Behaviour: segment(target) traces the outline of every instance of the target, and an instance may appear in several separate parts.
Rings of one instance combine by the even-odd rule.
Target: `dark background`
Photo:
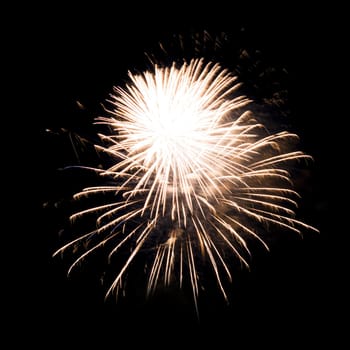
[[[18,269],[11,277],[20,285],[15,291],[17,307],[12,316],[14,327],[28,340],[47,348],[59,344],[81,347],[96,341],[103,348],[122,344],[152,346],[216,344],[216,348],[233,347],[237,344],[279,345],[282,349],[293,344],[299,347],[328,342],[333,345],[341,339],[346,325],[341,320],[347,309],[345,286],[345,233],[338,220],[340,206],[335,198],[338,177],[333,165],[337,144],[336,134],[338,126],[332,123],[334,107],[327,89],[335,43],[324,17],[328,11],[321,9],[308,10],[286,5],[258,8],[254,4],[203,5],[194,9],[176,3],[159,6],[121,6],[82,8],[58,7],[40,8],[41,15],[28,16],[22,29],[16,57],[22,60],[18,84],[24,101],[28,101],[21,112],[21,131],[26,141],[21,163],[28,173],[21,206],[28,217],[18,237],[20,247]],[[292,112],[287,121],[300,136],[302,149],[316,159],[306,174],[305,183],[301,183],[302,199],[299,213],[303,220],[320,228],[320,234],[306,234],[303,238],[280,239],[269,254],[260,254],[254,260],[251,272],[238,271],[230,292],[232,303],[227,306],[209,295],[200,300],[200,322],[196,318],[191,297],[184,292],[170,290],[145,302],[138,294],[125,298],[117,305],[110,301],[104,302],[103,294],[89,274],[67,279],[64,265],[50,257],[59,244],[58,235],[66,211],[54,205],[75,189],[74,184],[62,178],[56,170],[76,161],[69,137],[69,131],[88,136],[94,135],[88,125],[101,110],[100,104],[107,98],[112,86],[122,83],[128,69],[143,66],[144,52],[153,48],[159,40],[167,40],[172,34],[197,32],[205,29],[212,33],[227,32],[242,39],[242,44],[263,51],[265,61],[288,70],[287,86],[290,93],[289,106]],[[76,101],[83,105],[84,109],[79,108]]]

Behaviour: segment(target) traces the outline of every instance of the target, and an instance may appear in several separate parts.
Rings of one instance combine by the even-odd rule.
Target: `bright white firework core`
[[[198,200],[199,191],[204,198],[216,196],[222,184],[218,176],[232,175],[235,171],[231,155],[237,148],[237,131],[240,127],[231,121],[233,111],[247,104],[248,100],[241,96],[234,96],[237,87],[236,78],[218,65],[209,64],[205,65],[202,60],[193,60],[188,64],[184,63],[179,69],[175,64],[169,68],[155,67],[154,73],[147,72],[142,75],[129,75],[133,85],[127,85],[126,91],[117,87],[114,101],[116,118],[107,121],[114,127],[119,136],[113,150],[126,154],[125,161],[121,163],[123,168],[136,167],[144,171],[137,188],[150,188],[146,204],[152,199],[154,208],[153,214],[157,215],[160,206],[165,213],[169,193],[172,194],[171,202],[173,207],[173,212],[177,212],[177,220],[185,223],[188,212],[193,212],[193,199]]]

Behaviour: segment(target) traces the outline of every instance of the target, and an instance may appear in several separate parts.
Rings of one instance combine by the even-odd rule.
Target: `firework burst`
[[[80,211],[71,216],[72,221],[91,215],[96,218],[96,227],[61,247],[54,255],[70,250],[74,253],[84,251],[78,255],[69,269],[69,273],[85,259],[103,246],[111,247],[108,258],[111,264],[118,258],[116,275],[107,292],[107,296],[123,287],[128,270],[142,251],[147,251],[146,268],[147,294],[152,294],[158,286],[178,283],[180,288],[187,280],[191,286],[195,303],[201,286],[198,264],[209,266],[222,295],[227,299],[225,284],[232,280],[231,256],[236,257],[243,265],[248,266],[250,253],[249,242],[254,240],[269,249],[261,233],[270,229],[287,230],[299,233],[304,229],[318,230],[294,218],[299,195],[293,188],[288,167],[294,161],[312,157],[290,147],[299,138],[294,134],[284,131],[270,134],[250,110],[251,101],[239,93],[239,84],[236,77],[219,65],[202,59],[194,59],[181,65],[174,63],[166,68],[155,64],[153,70],[135,75],[129,72],[129,83],[122,87],[116,87],[109,101],[113,107],[110,116],[97,118],[95,123],[107,125],[109,132],[100,135],[101,143],[95,147],[108,156],[112,163],[107,169],[91,168],[107,181],[109,185],[86,188],[75,195],[75,199],[104,195],[112,201]]]

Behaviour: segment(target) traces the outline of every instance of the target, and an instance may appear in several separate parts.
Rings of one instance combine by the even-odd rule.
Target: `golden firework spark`
[[[300,233],[302,229],[318,230],[294,218],[299,195],[292,187],[290,175],[286,167],[291,161],[312,158],[299,151],[291,151],[289,147],[298,137],[294,134],[284,131],[269,135],[264,125],[257,122],[249,108],[250,100],[240,94],[236,77],[219,65],[198,58],[178,66],[174,63],[171,67],[154,66],[154,70],[135,75],[129,73],[130,82],[123,88],[118,86],[111,97],[113,108],[111,117],[99,117],[96,122],[108,125],[112,131],[109,135],[100,135],[104,146],[96,145],[98,149],[108,154],[115,163],[106,170],[94,169],[101,175],[113,180],[111,185],[85,188],[82,192],[76,194],[75,198],[109,192],[115,194],[116,201],[78,212],[71,216],[72,221],[84,215],[97,214],[97,228],[64,245],[56,253],[84,244],[86,249],[71,265],[69,272],[91,253],[109,242],[114,242],[109,258],[124,249],[130,252],[108,290],[107,295],[120,288],[125,274],[139,252],[152,242],[153,249],[148,249],[153,261],[148,270],[148,283],[147,294],[152,293],[161,282],[168,286],[176,278],[181,288],[185,276],[191,283],[195,304],[198,296],[200,283],[197,265],[198,255],[211,266],[216,281],[225,299],[227,298],[223,280],[231,281],[230,258],[233,254],[247,267],[249,254],[248,239],[257,239],[268,250],[267,246],[259,232],[259,225],[271,225]]]

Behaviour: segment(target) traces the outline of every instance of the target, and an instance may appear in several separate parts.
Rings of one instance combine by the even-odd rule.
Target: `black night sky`
[[[326,74],[326,60],[331,56],[332,46],[326,35],[327,29],[319,16],[282,4],[278,7],[252,10],[253,5],[212,8],[214,4],[191,10],[172,3],[162,7],[114,6],[102,8],[40,8],[43,14],[32,17],[23,29],[19,57],[28,57],[23,69],[21,93],[31,97],[22,114],[26,140],[30,140],[31,155],[23,162],[31,162],[30,190],[25,199],[29,219],[19,236],[23,253],[13,278],[21,274],[15,305],[19,305],[13,325],[28,341],[49,348],[58,345],[82,348],[95,342],[98,349],[143,346],[195,346],[212,345],[216,348],[249,348],[256,342],[262,346],[278,345],[281,350],[289,346],[310,348],[328,341],[334,345],[342,335],[341,316],[345,309],[344,267],[346,258],[340,253],[345,233],[336,222],[332,183],[335,176],[330,167],[332,160],[329,141],[334,145],[333,138],[327,136],[336,130],[325,121],[332,109],[325,104],[327,97],[320,74]],[[308,233],[303,237],[277,238],[270,253],[259,252],[253,259],[250,272],[237,270],[230,292],[231,304],[227,306],[218,295],[208,293],[200,302],[200,322],[196,317],[190,293],[169,289],[145,302],[141,296],[143,291],[138,290],[115,305],[112,300],[103,301],[104,289],[100,287],[93,266],[67,279],[65,262],[50,257],[59,244],[59,231],[64,226],[68,197],[85,179],[65,177],[59,169],[75,162],[78,151],[80,163],[88,162],[86,151],[72,149],[75,135],[93,139],[95,130],[91,122],[102,111],[101,107],[114,85],[124,83],[128,69],[144,69],[145,52],[152,52],[159,41],[166,42],[179,33],[185,36],[204,31],[215,34],[224,32],[252,51],[259,50],[263,65],[286,69],[283,84],[288,90],[288,124],[301,138],[300,148],[315,158],[299,181],[302,197],[298,214],[301,219],[319,228],[320,234]]]

